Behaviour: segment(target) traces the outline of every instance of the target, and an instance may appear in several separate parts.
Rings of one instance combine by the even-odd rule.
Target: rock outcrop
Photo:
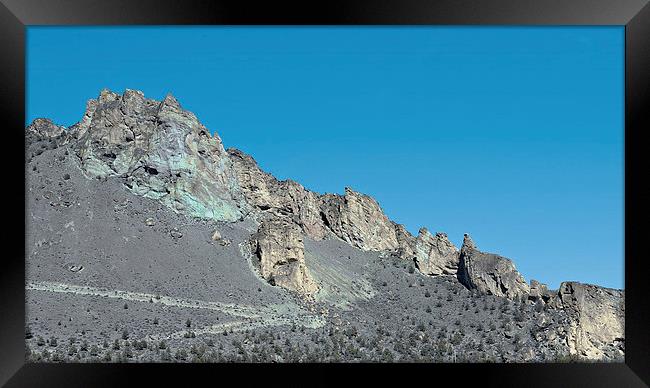
[[[396,251],[399,247],[395,226],[383,212],[376,200],[367,195],[356,192],[346,186],[344,195],[325,194],[322,198],[323,203],[322,208],[323,219],[329,229],[336,235],[351,245],[366,251]]]
[[[415,262],[417,267],[423,274],[430,275],[454,275],[457,273],[459,260],[459,251],[449,240],[445,233],[438,233],[434,236],[425,228],[421,228],[415,243]]]
[[[312,278],[305,264],[304,253],[304,246],[301,231],[297,225],[282,218],[263,220],[257,232],[253,237],[252,243],[255,254],[259,260],[260,274],[270,283],[304,295],[313,294],[318,290],[318,286]]]
[[[544,302],[548,302],[552,296],[552,294],[549,290],[546,284],[541,283],[536,280],[530,280],[530,287],[529,299],[535,301],[540,300]]]
[[[240,187],[246,199],[256,210],[271,216],[288,218],[300,226],[307,236],[319,241],[332,233],[350,244],[363,250],[382,251],[395,251],[400,245],[397,239],[397,225],[388,219],[376,201],[371,197],[345,187],[345,195],[329,194],[320,195],[306,189],[301,185],[291,180],[280,181],[271,175],[261,170],[252,157],[236,149],[229,149],[228,153],[232,161]]]
[[[27,161],[47,150],[54,149],[68,142],[68,134],[64,127],[54,124],[51,120],[39,118],[34,120],[26,129],[25,134],[25,156]]]
[[[277,217],[285,217],[290,219],[302,228],[306,235],[316,240],[322,240],[329,232],[323,222],[320,210],[320,197],[292,180],[280,181],[271,175],[261,170],[253,158],[243,152],[236,149],[227,149],[228,154],[233,164],[236,175],[243,194],[247,202],[256,210]]]
[[[621,359],[624,355],[625,335],[624,331],[625,321],[625,300],[623,291],[575,282],[563,282],[558,290],[556,307],[565,309],[570,319],[570,325],[568,339],[569,348],[572,353],[590,359]]]
[[[398,249],[393,253],[397,256],[405,260],[409,260],[416,261],[416,238],[408,232],[404,226],[400,224],[392,223],[395,229],[397,241]]]
[[[510,298],[520,298],[529,294],[529,287],[522,276],[516,269],[511,260],[495,254],[480,252],[468,234],[465,234],[463,245],[460,252],[459,265],[457,276],[460,282],[470,289],[475,290],[483,294],[502,296]]]
[[[231,163],[218,136],[212,136],[190,111],[183,110],[175,98],[169,95],[161,102],[145,98],[141,92],[127,89],[123,95],[104,90],[97,99],[89,101],[83,120],[70,128],[70,136],[77,139],[75,147],[85,173],[89,178],[115,176],[122,176],[130,190],[136,194],[159,200],[174,210],[196,217],[227,221],[239,220],[247,211],[247,205],[237,183]]]

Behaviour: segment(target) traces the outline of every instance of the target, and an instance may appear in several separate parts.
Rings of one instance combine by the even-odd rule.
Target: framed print
[[[647,127],[649,8],[646,1],[584,1],[336,2],[301,4],[189,1],[4,1],[0,8],[5,159],[7,227],[2,279],[1,383],[11,386],[115,386],[141,379],[157,386],[177,376],[281,385],[307,384],[380,383],[388,376],[455,376],[460,383],[508,386],[644,386],[648,384],[648,312],[643,285],[648,274],[642,254],[645,211],[643,129]]]

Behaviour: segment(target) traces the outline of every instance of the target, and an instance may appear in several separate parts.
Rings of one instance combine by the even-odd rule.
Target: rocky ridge
[[[89,100],[82,121],[66,129],[46,119],[36,119],[26,130],[26,158],[63,145],[69,145],[77,156],[81,170],[90,179],[118,178],[133,194],[157,200],[174,211],[194,217],[216,221],[254,220],[259,227],[251,239],[262,277],[273,284],[304,295],[312,295],[319,290],[304,261],[303,235],[315,240],[339,239],[360,250],[379,252],[413,262],[418,271],[427,276],[452,275],[467,288],[482,294],[517,299],[528,298],[569,312],[572,320],[571,348],[574,353],[590,358],[602,358],[622,347],[624,335],[623,292],[572,282],[564,283],[556,293],[537,282],[528,285],[510,260],[501,256],[479,251],[467,234],[459,251],[443,233],[432,234],[423,227],[416,238],[402,226],[390,220],[373,197],[345,188],[344,195],[315,193],[290,180],[281,181],[261,170],[253,158],[236,149],[225,150],[218,135],[211,135],[192,113],[184,110],[175,98],[169,95],[162,101],[148,99],[139,91],[127,90],[121,95],[104,89],[97,98]]]
[[[474,289],[481,293],[486,294],[502,296],[510,298],[520,298],[528,295],[530,290],[522,275],[517,271],[511,260],[495,254],[485,253],[478,250],[475,244],[469,235],[465,233],[463,245],[460,252],[459,263],[458,278],[460,282],[470,289]]]

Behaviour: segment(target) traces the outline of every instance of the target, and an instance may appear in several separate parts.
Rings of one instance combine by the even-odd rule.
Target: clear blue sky
[[[572,280],[623,288],[624,27],[428,27],[274,28],[224,27],[29,27],[27,35],[27,121],[44,116],[69,126],[82,118],[86,100],[97,96],[103,87],[121,92],[126,88],[142,90],[147,97],[161,99],[170,91],[212,131],[217,131],[226,147],[236,147],[253,155],[262,167],[282,179],[291,178],[316,191],[342,193],[345,185],[376,197],[389,217],[416,233],[420,226],[447,232],[454,243],[461,244],[463,233],[470,232],[480,249],[510,257],[528,281],[533,278],[557,287],[561,281]]]

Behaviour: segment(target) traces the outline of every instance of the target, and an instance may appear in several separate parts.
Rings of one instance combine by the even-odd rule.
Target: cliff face
[[[572,352],[588,359],[596,359],[619,358],[624,355],[625,343],[624,322],[625,312],[624,293],[620,290],[611,289],[575,282],[563,282],[559,288],[555,302],[557,307],[565,309],[571,321],[569,329],[568,343]]]
[[[196,217],[232,221],[242,218],[249,209],[240,189],[231,163],[218,136],[212,136],[193,114],[182,109],[180,105],[171,95],[160,102],[144,98],[141,92],[128,90],[122,95],[103,90],[97,100],[91,100],[81,122],[71,128],[70,135],[76,139],[75,148],[84,171],[89,178],[123,177],[126,185],[135,194],[159,200],[170,208]]]
[[[416,241],[416,256],[415,261],[420,271],[425,274],[430,275],[443,275],[441,274],[454,275],[457,273],[459,260],[459,251],[449,240],[445,233],[438,233],[434,236],[425,228],[421,228]]]
[[[375,199],[346,187],[343,195],[316,193],[291,180],[280,181],[260,168],[252,157],[236,149],[225,150],[218,135],[211,135],[192,113],[184,110],[174,97],[168,95],[162,102],[148,99],[139,91],[127,90],[121,95],[105,90],[95,99],[91,99],[81,120],[69,128],[59,126],[46,119],[38,119],[26,128],[26,156],[28,160],[44,152],[64,145],[74,152],[84,176],[91,179],[116,178],[134,194],[156,200],[175,212],[197,218],[222,222],[245,220],[252,222],[257,231],[252,237],[253,250],[263,278],[272,284],[306,296],[318,293],[319,287],[305,261],[304,237],[313,241],[339,240],[363,252],[377,252],[413,263],[421,274],[429,276],[448,276],[474,292],[518,300],[527,299],[567,311],[572,321],[568,340],[573,353],[594,359],[614,357],[623,351],[624,292],[569,282],[563,284],[558,292],[549,291],[546,286],[535,281],[528,285],[510,259],[494,254],[481,252],[467,234],[459,251],[444,233],[432,233],[421,227],[417,237],[410,234],[405,227],[390,220]]]
[[[305,265],[304,250],[304,245],[301,232],[297,225],[286,220],[277,218],[263,221],[253,239],[254,252],[259,259],[261,275],[272,284],[297,292],[303,295],[309,295],[315,293],[318,288]]]
[[[398,243],[394,225],[383,212],[378,203],[371,197],[354,191],[346,186],[344,196],[328,194],[324,196],[322,210],[326,224],[336,235],[351,245],[366,251],[391,251],[398,248]]]
[[[287,218],[302,228],[303,232],[313,239],[320,240],[328,236],[328,230],[321,217],[321,200],[320,196],[306,189],[301,185],[291,180],[279,181],[271,175],[262,171],[252,157],[236,149],[229,149],[228,154],[234,166],[234,170],[243,194],[247,202],[261,218],[272,217]]]
[[[504,296],[510,298],[520,298],[528,295],[530,290],[522,275],[517,271],[511,260],[495,254],[486,253],[479,251],[469,235],[464,235],[464,242],[460,252],[460,257],[458,275],[458,279],[466,286],[471,289],[475,289],[481,293],[500,296]]]

